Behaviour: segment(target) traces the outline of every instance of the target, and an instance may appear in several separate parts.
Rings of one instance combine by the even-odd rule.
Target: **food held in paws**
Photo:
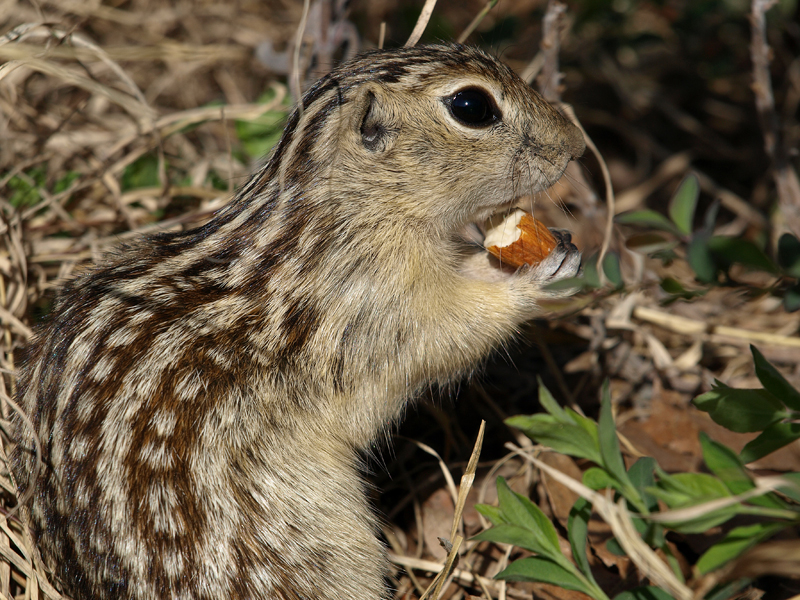
[[[518,267],[524,264],[535,265],[547,257],[557,244],[557,240],[543,223],[535,219],[529,214],[519,208],[506,215],[496,216],[489,220],[484,241],[484,247],[504,265]]]

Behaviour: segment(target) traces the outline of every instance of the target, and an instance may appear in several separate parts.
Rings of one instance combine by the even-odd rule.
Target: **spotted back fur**
[[[269,161],[208,224],[190,231],[153,235],[122,249],[62,288],[48,321],[39,329],[20,374],[17,398],[31,418],[42,445],[44,470],[34,481],[33,433],[17,422],[19,441],[12,464],[22,494],[35,487],[30,504],[35,537],[45,560],[68,594],[77,599],[378,599],[388,597],[384,582],[386,563],[358,471],[358,457],[424,388],[466,375],[535,312],[546,282],[576,273],[580,257],[566,236],[542,265],[510,275],[492,265],[486,253],[465,243],[461,232],[525,193],[549,186],[584,148],[580,133],[499,61],[477,50],[456,46],[433,46],[368,53],[326,75],[304,95],[302,111],[294,111]],[[499,118],[487,127],[471,127],[453,118],[446,100],[463,88],[479,89],[492,99]]]

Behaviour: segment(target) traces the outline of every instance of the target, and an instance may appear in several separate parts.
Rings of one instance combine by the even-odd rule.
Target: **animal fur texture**
[[[62,288],[48,321],[39,329],[20,374],[17,398],[30,417],[42,446],[43,468],[36,479],[33,434],[18,420],[13,469],[23,495],[34,487],[29,505],[35,537],[44,559],[69,596],[79,599],[213,599],[376,600],[389,597],[384,580],[387,564],[359,472],[359,452],[376,440],[424,388],[466,376],[537,311],[546,283],[576,274],[581,257],[564,233],[547,260],[514,273],[497,267],[480,246],[466,242],[464,232],[524,194],[550,186],[584,147],[581,133],[504,65],[479,50],[458,46],[430,46],[368,53],[334,70],[308,90],[267,163],[209,223],[195,230],[149,236],[118,251]],[[477,126],[454,116],[453,98],[465,88],[487,97],[492,112]]]

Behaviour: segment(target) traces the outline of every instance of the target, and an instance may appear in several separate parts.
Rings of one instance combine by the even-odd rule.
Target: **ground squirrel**
[[[18,444],[11,461],[22,495],[35,485],[30,503],[35,539],[68,594],[79,599],[379,599],[389,597],[384,580],[387,564],[359,472],[359,452],[378,439],[423,389],[465,376],[534,314],[548,282],[576,275],[581,257],[566,233],[543,263],[513,272],[497,268],[482,248],[467,241],[469,230],[525,193],[549,187],[585,146],[580,132],[498,60],[478,50],[459,46],[428,46],[367,53],[330,72],[307,92],[267,163],[209,223],[195,230],[147,236],[64,286],[46,323],[40,328],[21,371],[17,399],[30,416],[42,445],[43,469],[35,481],[32,433],[17,420]]]

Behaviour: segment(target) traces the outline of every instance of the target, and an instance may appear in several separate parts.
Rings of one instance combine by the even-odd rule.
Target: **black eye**
[[[484,91],[474,88],[470,88],[456,92],[450,99],[448,104],[451,114],[458,120],[466,125],[473,126],[486,126],[493,122],[496,118],[493,102]]]

